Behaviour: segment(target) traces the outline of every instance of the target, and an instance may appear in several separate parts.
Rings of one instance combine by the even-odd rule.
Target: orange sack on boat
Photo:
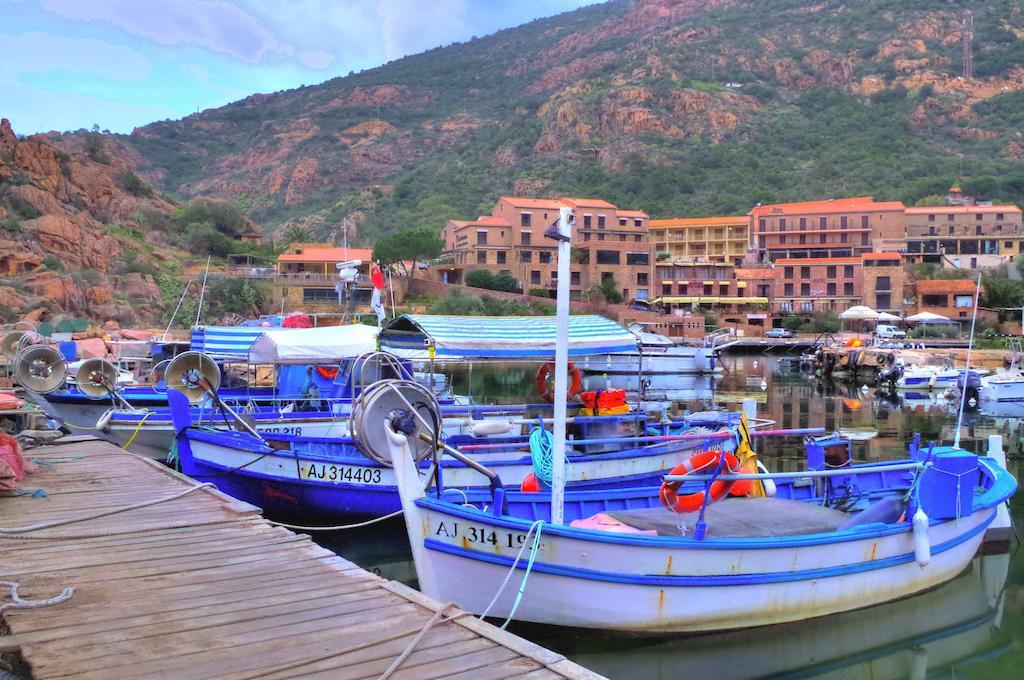
[[[17,441],[14,437],[6,434],[0,434],[0,492],[12,492],[16,490],[16,483],[23,480],[27,474],[35,471],[35,465],[23,458]]]

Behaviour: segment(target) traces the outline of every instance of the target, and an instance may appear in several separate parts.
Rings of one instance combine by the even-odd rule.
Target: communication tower
[[[962,19],[963,79],[968,80],[973,79],[973,15],[972,11],[968,9],[963,12]]]

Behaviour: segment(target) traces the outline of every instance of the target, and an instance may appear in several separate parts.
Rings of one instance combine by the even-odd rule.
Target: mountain
[[[354,243],[368,243],[378,234],[409,226],[442,227],[450,217],[473,217],[487,211],[498,195],[594,195],[657,217],[746,212],[754,203],[864,194],[910,202],[933,200],[957,180],[969,194],[1024,203],[1024,12],[1017,1],[956,2],[943,0],[638,0],[609,2],[392,62],[376,69],[285,92],[253,95],[236,103],[174,121],[158,122],[109,139],[112,154],[160,189],[181,196],[216,196],[238,200],[254,219],[271,228],[308,226],[321,237],[337,237],[344,228]],[[973,9],[973,79],[962,79],[963,10]]]

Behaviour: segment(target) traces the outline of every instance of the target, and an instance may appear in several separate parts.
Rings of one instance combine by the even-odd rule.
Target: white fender
[[[492,419],[490,420],[470,420],[468,424],[468,429],[473,436],[481,436],[506,434],[512,431],[513,425],[508,419]]]
[[[770,497],[774,497],[777,491],[777,487],[773,479],[762,479],[762,483],[766,496]],[[758,460],[757,465],[758,471],[764,474],[770,473],[760,460]]]
[[[928,517],[922,508],[918,507],[913,517],[914,552],[917,563],[923,568],[930,562],[930,543],[928,535],[929,521]]]
[[[115,410],[114,407],[106,411],[97,421],[96,426],[96,430],[103,432],[109,432],[110,421]]]

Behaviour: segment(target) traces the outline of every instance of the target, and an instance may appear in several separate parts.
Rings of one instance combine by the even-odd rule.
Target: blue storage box
[[[72,362],[77,359],[77,343],[73,341],[59,342],[59,351],[66,361]]]
[[[924,471],[918,487],[918,497],[921,506],[930,519],[951,519],[971,515],[975,490],[979,482],[979,466],[977,456],[972,453],[949,447],[936,447],[931,466]]]

